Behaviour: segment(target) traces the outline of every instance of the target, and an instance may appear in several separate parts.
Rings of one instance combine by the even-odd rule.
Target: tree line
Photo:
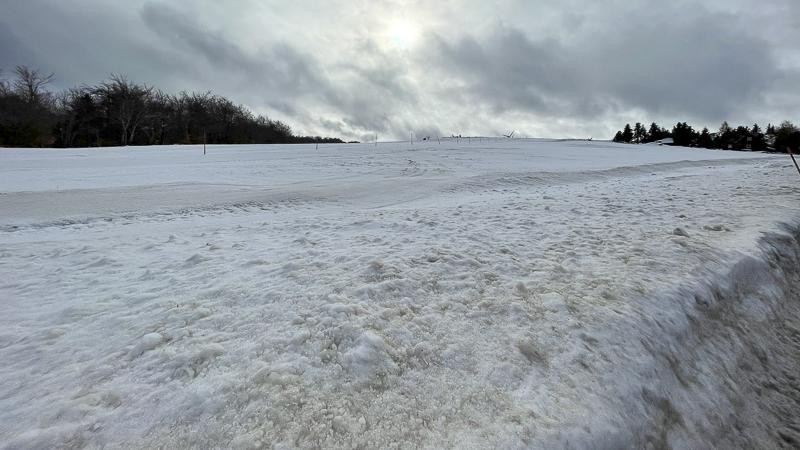
[[[17,66],[10,81],[0,74],[0,146],[27,147],[73,147],[190,144],[261,144],[284,143],[342,143],[340,139],[315,136],[295,136],[289,126],[277,120],[254,114],[245,107],[213,93],[182,92],[176,95],[171,95],[148,85],[135,83],[120,75],[111,75],[110,79],[94,86],[81,86],[54,93],[47,89],[54,76],[23,66]]]
[[[742,126],[732,127],[725,121],[716,132],[710,132],[707,127],[698,132],[690,125],[685,122],[679,122],[670,130],[661,127],[655,122],[648,127],[640,123],[636,123],[632,128],[630,124],[625,125],[624,129],[617,132],[613,139],[614,142],[631,143],[646,143],[659,141],[668,138],[673,140],[674,145],[701,148],[786,152],[789,145],[797,145],[796,140],[799,129],[791,121],[785,121],[776,127],[770,123],[765,130],[755,123],[752,127]]]

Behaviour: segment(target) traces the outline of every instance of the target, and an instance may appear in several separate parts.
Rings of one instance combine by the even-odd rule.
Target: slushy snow
[[[569,141],[475,139],[412,144],[346,145],[209,146],[209,155],[192,146],[100,149],[0,149],[0,448],[770,448],[800,446],[800,212],[800,184],[788,158],[754,153]]]

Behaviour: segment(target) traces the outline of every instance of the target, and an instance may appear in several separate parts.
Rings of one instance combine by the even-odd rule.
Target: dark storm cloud
[[[251,60],[234,44],[226,40],[220,33],[209,30],[191,19],[191,17],[167,6],[148,3],[142,8],[141,14],[143,21],[150,29],[163,38],[166,44],[180,47],[180,54],[190,58],[203,57],[208,63],[219,64],[224,68],[243,69],[250,69],[253,65]]]
[[[693,116],[703,119],[717,119],[728,116],[741,106],[749,106],[758,99],[758,95],[774,83],[780,74],[767,42],[749,33],[746,27],[738,26],[736,17],[720,13],[713,14],[698,8],[687,12],[683,9],[664,7],[663,10],[644,9],[636,15],[638,22],[618,21],[612,32],[599,36],[586,59],[601,71],[597,79],[601,89],[607,87],[608,93],[627,105],[658,113]]]
[[[519,29],[500,27],[483,40],[468,35],[452,42],[436,36],[430,59],[437,62],[437,69],[447,78],[462,81],[473,101],[490,104],[497,113],[512,109],[545,114],[587,117],[620,109],[636,108],[657,114],[715,120],[728,116],[738,108],[758,101],[759,96],[786,74],[779,70],[766,42],[735,27],[735,17],[717,14],[712,21],[708,12],[699,9],[695,17],[682,16],[668,8],[660,8],[655,12],[642,10],[618,20],[584,26],[586,31],[580,38],[565,42],[549,39],[534,40]]]
[[[138,80],[151,83],[163,81],[164,73],[176,69],[176,62],[160,51],[161,44],[136,31],[137,21],[133,20],[125,8],[118,4],[111,4],[103,8],[93,3],[82,5],[78,2],[0,0],[0,25],[4,39],[0,39],[0,68],[8,70],[19,64],[31,65],[47,72],[55,72],[57,87],[68,87],[79,84],[97,82],[112,73],[124,73],[135,75]],[[4,35],[10,35],[15,38],[7,41]]]
[[[322,71],[312,56],[302,54],[288,44],[281,42],[274,43],[269,48],[261,49],[254,53],[248,53],[235,43],[228,40],[222,33],[209,29],[179,11],[167,6],[147,2],[141,12],[141,17],[148,28],[170,45],[169,50],[174,57],[182,59],[186,65],[209,72],[221,72],[232,85],[226,89],[231,92],[239,89],[256,94],[272,106],[285,112],[297,112],[287,102],[302,96],[317,96],[329,101],[336,101],[330,82],[320,75]]]
[[[237,0],[222,3],[210,0],[130,0],[124,3],[101,0],[0,0],[0,69],[7,73],[20,63],[56,73],[56,88],[101,81],[112,72],[174,92],[179,90],[212,91],[292,124],[300,132],[364,139],[377,133],[383,138],[445,133],[495,133],[512,128],[540,136],[607,135],[629,120],[696,121],[713,127],[723,120],[773,122],[785,118],[797,120],[800,79],[800,2],[793,0],[679,0],[668,2],[563,0],[557,2],[444,0],[435,3],[418,0],[347,0],[315,1]],[[417,28],[416,35],[398,46],[390,30],[401,19]]]
[[[449,43],[437,35],[432,38],[434,54],[429,58],[438,63],[438,69],[451,79],[462,79],[468,87],[468,92],[476,99],[490,102],[497,113],[513,108],[547,111],[553,107],[548,104],[547,95],[564,91],[565,87],[578,85],[570,72],[566,71],[567,65],[559,60],[560,50],[557,42],[541,43],[534,43],[519,30],[503,28],[495,31],[489,38],[480,43],[475,36],[466,36],[453,43]],[[573,79],[558,79],[565,75]]]
[[[25,59],[27,55],[32,53],[31,49],[23,42],[19,39],[6,27],[0,27],[0,61],[21,61]]]

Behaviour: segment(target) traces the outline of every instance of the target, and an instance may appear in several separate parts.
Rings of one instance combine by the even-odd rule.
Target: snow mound
[[[136,358],[144,353],[153,349],[163,342],[164,338],[161,334],[157,333],[148,333],[142,337],[129,353],[130,358]]]
[[[367,383],[373,382],[397,372],[398,367],[391,358],[391,349],[380,336],[370,331],[365,331],[358,339],[354,347],[344,352],[342,356],[342,361],[344,366],[347,370],[358,382]]]

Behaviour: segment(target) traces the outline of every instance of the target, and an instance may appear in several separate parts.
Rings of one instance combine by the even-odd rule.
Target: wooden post
[[[206,155],[207,151],[206,152],[207,138],[207,134],[205,128],[204,129],[204,140],[203,147],[204,153],[203,151],[204,156]]]

